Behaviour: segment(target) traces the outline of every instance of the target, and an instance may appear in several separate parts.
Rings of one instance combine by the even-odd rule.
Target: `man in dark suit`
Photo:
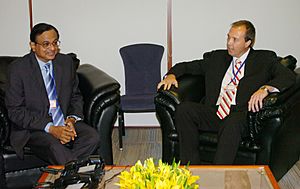
[[[8,115],[11,121],[11,130],[10,141],[18,156],[22,158],[24,145],[28,145],[34,153],[42,159],[52,164],[64,164],[69,161],[88,156],[95,151],[99,144],[99,137],[96,130],[83,122],[83,103],[81,94],[78,87],[78,80],[75,65],[70,56],[59,53],[59,35],[58,30],[53,26],[45,23],[41,23],[34,26],[30,35],[30,42],[31,52],[11,64],[9,69],[8,84],[6,92],[5,101],[8,111]]]
[[[200,103],[186,102],[180,104],[177,108],[175,114],[175,124],[179,135],[180,159],[182,163],[200,164],[200,158],[198,146],[198,133],[202,131],[214,131],[218,132],[218,144],[214,162],[216,164],[233,164],[246,122],[247,111],[257,112],[261,108],[263,99],[271,92],[281,92],[292,86],[295,81],[295,77],[292,72],[277,62],[277,56],[274,52],[265,50],[254,50],[253,45],[255,41],[255,29],[252,23],[246,20],[242,20],[233,23],[227,35],[227,50],[216,50],[205,54],[204,59],[180,63],[171,68],[163,81],[158,84],[158,88],[163,87],[168,90],[173,84],[178,88],[177,78],[184,74],[205,75],[206,96]]]

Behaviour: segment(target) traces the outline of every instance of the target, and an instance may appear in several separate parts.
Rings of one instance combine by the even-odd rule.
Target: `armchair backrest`
[[[291,55],[288,55],[288,56],[281,58],[282,57],[278,57],[278,59],[282,65],[283,65],[291,70],[294,70],[296,67],[297,59]]]
[[[7,118],[7,112],[4,101],[5,91],[5,89],[7,81],[8,68],[9,64],[18,58],[19,57],[13,56],[0,56],[0,149],[4,146],[2,145],[9,143],[9,142],[8,138],[10,130],[9,127],[9,121]]]
[[[147,94],[155,94],[157,85],[161,79],[161,62],[164,50],[164,46],[153,44],[134,44],[130,45],[120,48],[120,54],[122,58],[124,66],[125,74],[125,91],[126,95]]]
[[[8,69],[9,64],[18,58],[19,57],[13,56],[1,56],[0,59],[0,85],[1,97],[5,97],[1,95],[5,90],[5,85],[7,81],[7,77]]]

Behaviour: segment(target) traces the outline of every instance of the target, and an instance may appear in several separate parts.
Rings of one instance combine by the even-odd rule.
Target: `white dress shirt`
[[[245,61],[250,51],[250,47],[248,50],[248,51],[243,54],[240,58],[234,57],[233,58],[226,72],[222,81],[222,83],[219,97],[217,102],[216,105],[219,105],[221,101],[222,95],[225,91],[225,89],[229,88],[235,91],[235,93],[231,102],[231,105],[236,105],[236,99],[237,89],[237,85],[234,85],[232,81],[233,78],[235,78],[234,75],[234,69],[233,69],[235,62],[240,61],[241,61],[240,67],[239,70],[240,73],[239,78],[241,80],[244,75],[245,65]]]

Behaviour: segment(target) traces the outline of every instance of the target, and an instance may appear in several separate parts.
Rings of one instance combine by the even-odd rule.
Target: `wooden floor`
[[[161,133],[160,128],[131,128],[127,129],[126,127],[125,134],[123,138],[123,149],[121,152],[119,149],[118,130],[114,129],[112,138],[113,144],[113,152],[114,164],[119,165],[131,165],[135,164],[137,160],[141,160],[142,162],[149,157],[152,157],[156,159],[162,159],[162,146]]]
[[[123,150],[121,151],[119,150],[118,137],[118,131],[116,127],[113,132],[113,148],[114,164],[119,165],[131,165],[135,164],[137,160],[141,160],[142,162],[149,157],[152,157],[159,160],[162,156],[162,146],[161,133],[160,128],[126,128],[126,134],[123,138]],[[300,162],[299,160],[279,182],[280,189],[300,189]]]

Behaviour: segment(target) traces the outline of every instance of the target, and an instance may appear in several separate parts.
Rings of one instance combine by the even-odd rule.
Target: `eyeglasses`
[[[54,41],[51,43],[47,41],[44,41],[44,42],[40,44],[40,43],[35,42],[35,44],[41,45],[44,49],[47,49],[51,47],[51,45],[56,48],[59,47],[61,42],[59,40],[55,40],[57,41]]]

